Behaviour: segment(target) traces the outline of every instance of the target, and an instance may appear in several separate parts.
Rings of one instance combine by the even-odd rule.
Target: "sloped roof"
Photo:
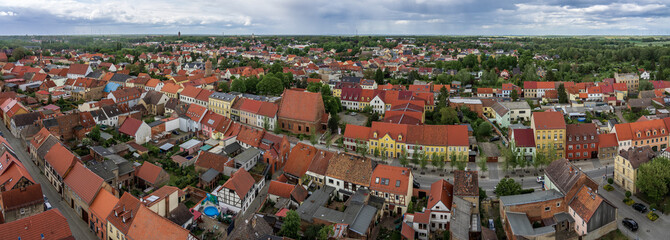
[[[367,141],[370,135],[370,130],[372,129],[368,127],[355,125],[351,124],[347,124],[346,129],[345,127],[344,137],[354,139],[363,140]]]
[[[108,191],[106,190],[100,190],[99,192],[91,204],[89,208],[92,214],[94,214],[105,220],[112,210],[116,205],[118,203],[119,199]]]
[[[61,177],[64,177],[67,171],[74,163],[76,159],[73,153],[72,153],[66,148],[60,144],[54,144],[50,150],[47,153],[45,157],[45,161],[48,162]]]
[[[427,209],[432,209],[435,205],[441,201],[450,211],[452,207],[453,189],[453,185],[445,180],[441,179],[431,184],[430,193],[427,204]]]
[[[393,166],[382,164],[375,167],[372,173],[370,183],[370,189],[372,190],[399,195],[407,195],[410,187],[412,183],[409,182],[414,180],[410,178],[411,171],[409,168]]]
[[[534,133],[533,129],[527,128],[529,129],[513,129],[514,141],[516,146],[519,147],[536,147],[534,139],[535,141]]]
[[[156,184],[161,172],[165,171],[160,167],[153,164],[147,161],[145,161],[142,165],[136,172],[136,176],[152,184]]]
[[[329,164],[330,159],[332,159],[335,155],[335,153],[328,151],[320,150],[319,149],[317,153],[314,157],[309,165],[307,171],[317,174],[321,175],[325,175],[327,169]]]
[[[118,229],[124,235],[128,233],[130,227],[133,223],[136,218],[137,212],[140,207],[141,203],[138,199],[128,192],[124,192],[124,193],[107,217],[108,222]],[[122,221],[125,217],[126,221]]]
[[[128,117],[122,124],[120,128],[119,127],[119,132],[126,134],[130,136],[135,136],[136,133],[141,126],[144,122],[140,120],[130,117]]]
[[[603,201],[602,197],[596,193],[593,189],[589,187],[584,185],[580,189],[572,200],[569,205],[585,222],[589,222],[591,218]]]
[[[302,177],[306,172],[312,161],[317,153],[317,149],[314,147],[300,142],[293,147],[288,157],[287,163],[286,163],[284,168],[284,172],[292,175],[298,178]]]
[[[290,199],[291,197],[291,193],[296,186],[291,184],[280,182],[275,180],[271,180],[269,185],[268,194],[275,195],[284,198]]]
[[[234,173],[232,175],[230,179],[224,183],[223,187],[232,190],[242,199],[247,195],[255,183],[255,181],[251,174],[247,172],[244,168],[240,168]]]
[[[373,160],[355,155],[341,153],[330,160],[328,168],[326,172],[326,176],[342,180],[363,186],[370,186],[370,182],[374,165]]]
[[[4,212],[27,207],[35,205],[41,205],[44,201],[42,195],[41,184],[33,184],[25,187],[26,188],[9,189],[6,191],[0,193],[0,205]]]
[[[45,239],[74,239],[66,219],[58,209],[52,209],[42,213],[0,225],[0,239],[42,239],[42,234]]]
[[[556,112],[552,112],[546,111],[548,112],[533,112],[532,116],[534,124],[536,130],[559,129],[566,129],[566,124],[562,113]]]
[[[617,147],[618,145],[615,133],[610,133],[606,134],[600,134],[598,135],[599,143],[599,147],[602,148],[613,147]]]
[[[292,119],[310,122],[313,122],[321,120],[321,116],[325,114],[325,109],[322,98],[320,93],[315,93],[292,90],[285,90],[282,96],[282,99],[280,103],[278,116],[283,118]]]
[[[80,163],[77,161],[71,171],[64,180],[64,183],[71,189],[85,202],[90,205],[96,195],[101,187],[104,180]]]
[[[133,222],[129,227],[127,235],[129,239],[188,239],[190,234],[189,231],[165,218],[160,216],[146,207],[140,206]]]

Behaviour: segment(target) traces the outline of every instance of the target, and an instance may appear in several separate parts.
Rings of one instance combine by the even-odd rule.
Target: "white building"
[[[225,207],[232,211],[242,214],[247,210],[259,192],[264,186],[264,180],[262,176],[258,182],[254,179],[252,175],[243,168],[241,168],[233,173],[230,179],[222,185],[217,187],[212,193],[212,194],[217,196],[220,207]]]

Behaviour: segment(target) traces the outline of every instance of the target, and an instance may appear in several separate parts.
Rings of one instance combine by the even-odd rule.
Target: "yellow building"
[[[237,98],[237,96],[231,94],[219,92],[215,92],[209,96],[209,100],[207,109],[221,115],[225,116],[226,118],[230,118],[230,114],[231,108],[233,104]]]
[[[622,188],[635,194],[637,191],[636,185],[637,173],[639,166],[652,160],[655,155],[651,147],[647,146],[641,147],[634,147],[627,150],[621,150],[615,159],[614,182]]]
[[[533,129],[537,151],[547,153],[552,152],[552,147],[556,152],[556,158],[562,158],[565,156],[566,132],[566,124],[563,116],[560,112],[534,112],[531,117],[531,128]]]
[[[469,147],[467,128],[465,125],[410,125],[379,122],[373,122],[370,132],[370,136],[368,141],[370,154],[377,154],[391,158],[399,158],[404,152],[408,158],[417,153],[421,153],[431,157],[434,155],[449,161],[448,156],[453,154],[462,158],[468,155]]]

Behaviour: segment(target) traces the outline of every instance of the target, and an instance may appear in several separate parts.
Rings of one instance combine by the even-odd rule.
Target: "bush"
[[[625,194],[626,198],[630,198],[632,194],[630,191],[626,191]]]
[[[656,221],[659,217],[656,213],[650,211],[647,215],[647,218],[652,221]]]
[[[607,181],[609,184],[613,184],[613,182],[614,182],[612,178],[608,178]]]
[[[535,189],[531,189],[533,188],[529,189],[522,189],[519,194],[522,194],[533,193]]]
[[[608,184],[604,186],[603,185],[603,189],[607,190],[605,191],[610,191],[614,190],[614,187]]]
[[[629,198],[627,198],[623,200],[624,203],[629,206],[633,205],[635,202],[635,201]]]

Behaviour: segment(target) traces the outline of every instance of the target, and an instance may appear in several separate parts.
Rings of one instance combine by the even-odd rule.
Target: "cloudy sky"
[[[0,0],[0,35],[107,34],[175,34],[180,31],[184,34],[334,34],[342,35],[365,34],[388,35],[392,34],[469,35],[587,35],[597,34],[618,35],[670,35],[670,0],[653,1],[647,0],[566,0],[515,1],[505,0],[178,0],[147,1],[141,0]]]

